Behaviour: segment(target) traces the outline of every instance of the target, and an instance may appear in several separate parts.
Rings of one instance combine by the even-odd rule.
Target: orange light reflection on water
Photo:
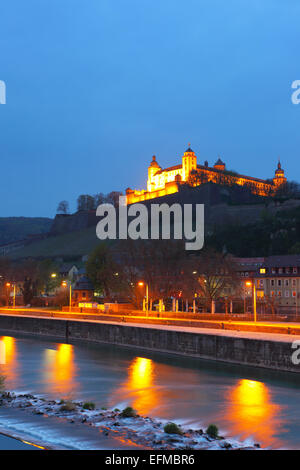
[[[44,376],[46,384],[46,391],[55,394],[57,394],[63,398],[71,398],[73,392],[77,389],[79,385],[76,379],[77,371],[74,359],[74,349],[73,345],[67,344],[59,344],[56,350],[48,349],[45,351]]]
[[[231,434],[245,438],[251,436],[258,442],[264,446],[279,447],[282,443],[277,435],[284,432],[283,426],[284,422],[281,416],[282,406],[272,402],[272,398],[268,388],[264,383],[257,381],[245,379],[241,379],[234,388],[231,389],[227,397],[225,419]]]
[[[5,377],[5,386],[8,388],[14,388],[16,385],[18,377],[18,372],[17,349],[16,342],[15,338],[7,336],[2,336],[0,340],[2,344],[1,352],[2,350],[1,360],[2,364],[0,366],[0,371]]]

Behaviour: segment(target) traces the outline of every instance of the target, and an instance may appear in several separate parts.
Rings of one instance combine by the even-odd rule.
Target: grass
[[[54,236],[41,240],[19,249],[14,250],[10,255],[11,258],[16,259],[27,257],[40,258],[49,258],[55,256],[81,256],[87,254],[93,250],[100,242],[96,235],[96,227],[89,227],[89,228],[82,230],[67,233],[62,235]]]
[[[85,402],[83,405],[83,409],[90,410],[95,410],[95,404],[92,402]]]
[[[68,401],[63,403],[60,409],[62,411],[74,411],[76,408],[76,404],[70,401]]]
[[[126,407],[125,410],[124,408],[120,414],[120,416],[124,418],[135,417],[137,416],[136,411],[131,407]]]
[[[171,423],[167,423],[164,427],[164,432],[168,434],[175,434],[182,435],[183,433],[181,429],[176,423],[170,422]]]
[[[5,391],[5,378],[4,376],[0,376],[0,393]]]
[[[219,432],[218,427],[214,424],[210,424],[206,430],[206,434],[212,438],[218,438]]]

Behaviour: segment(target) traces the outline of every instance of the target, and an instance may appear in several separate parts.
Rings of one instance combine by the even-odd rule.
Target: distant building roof
[[[63,263],[59,269],[59,272],[61,273],[65,273],[69,272],[74,266],[77,270],[78,269],[76,265],[73,263],[64,263],[64,265]]]
[[[299,267],[300,265],[300,254],[296,254],[294,255],[283,255],[275,256],[277,255],[270,256],[265,259],[264,266],[267,267]]]
[[[90,279],[85,276],[82,276],[76,283],[74,289],[72,290],[78,290],[83,291],[81,290],[88,291],[94,291],[94,287]]]

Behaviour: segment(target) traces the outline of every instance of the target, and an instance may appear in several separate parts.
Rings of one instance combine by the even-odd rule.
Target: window
[[[271,286],[275,286],[275,279],[271,279]]]
[[[259,284],[258,287],[263,288],[264,286],[264,282],[261,278],[261,280],[259,280]]]
[[[296,287],[297,283],[296,279],[292,279],[292,287]]]
[[[278,297],[281,297],[282,296],[282,292],[280,291],[278,291],[277,294]]]
[[[290,272],[290,268],[287,267],[285,270],[285,271],[288,275]]]
[[[289,292],[287,289],[285,292],[285,297],[289,297]]]
[[[293,291],[292,294],[293,297],[296,297],[296,291]]]
[[[282,285],[282,283],[281,279],[278,279],[277,281],[277,285],[280,286]]]
[[[287,288],[289,285],[289,279],[285,279],[284,284]]]
[[[276,269],[274,268],[272,268],[271,271],[274,275],[276,273]]]
[[[281,268],[279,268],[278,271],[279,274],[282,274],[283,273],[283,269]]]
[[[293,267],[293,273],[297,273],[297,267]]]
[[[82,292],[82,298],[86,298],[86,292]]]
[[[275,292],[273,291],[271,291],[271,297],[274,297],[275,296]]]

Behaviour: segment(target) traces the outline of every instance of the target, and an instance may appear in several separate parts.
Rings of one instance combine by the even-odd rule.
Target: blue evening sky
[[[54,216],[59,200],[67,199],[74,211],[77,195],[146,187],[147,167],[154,153],[162,167],[178,164],[189,141],[201,163],[206,159],[213,165],[219,154],[229,169],[261,178],[272,178],[279,154],[288,179],[300,181],[300,106],[291,103],[291,83],[300,77],[300,0],[10,0],[0,4],[0,79],[7,83],[7,105],[0,105],[1,216]]]

